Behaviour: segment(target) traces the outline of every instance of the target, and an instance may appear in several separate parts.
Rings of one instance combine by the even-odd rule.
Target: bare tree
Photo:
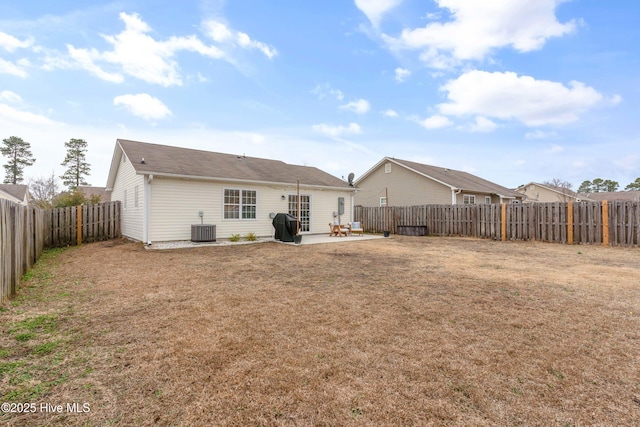
[[[559,192],[558,197],[559,201],[566,203],[572,200],[575,196],[575,194],[572,190],[572,185],[570,182],[562,180],[558,178],[554,178],[550,181],[545,181],[543,184],[554,189]]]
[[[34,178],[30,180],[28,185],[32,204],[40,208],[51,208],[57,195],[59,190],[58,181],[53,171],[50,176]]]

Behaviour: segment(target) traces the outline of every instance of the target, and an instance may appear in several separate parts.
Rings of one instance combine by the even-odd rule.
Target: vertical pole
[[[296,235],[299,235],[300,233],[301,211],[300,194],[300,187],[299,180],[297,180],[297,224]]]
[[[570,246],[574,243],[573,226],[574,219],[573,210],[573,203],[568,201],[567,206],[567,242]]]
[[[390,232],[389,225],[389,220],[388,209],[389,205],[388,194],[388,189],[386,186],[385,191],[385,231],[386,231]]]
[[[79,247],[82,243],[82,206],[77,206],[77,213],[76,217],[77,227],[77,244]]]
[[[506,242],[507,238],[506,233],[507,229],[506,212],[506,207],[507,207],[505,203],[501,203],[501,240]]]
[[[609,226],[608,205],[608,201],[603,199],[602,204],[602,215],[603,231],[602,235],[603,243],[604,247],[609,245]]]

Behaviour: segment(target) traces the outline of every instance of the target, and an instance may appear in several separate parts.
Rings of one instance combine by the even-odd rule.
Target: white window
[[[485,196],[485,204],[491,204],[491,197],[489,196]]]
[[[134,207],[137,208],[138,208],[139,204],[139,196],[138,194],[139,190],[139,186],[136,185],[134,189]]]
[[[475,195],[463,195],[463,204],[476,204]]]
[[[224,219],[256,219],[257,203],[257,195],[255,190],[224,189],[224,205],[223,209],[224,213]]]
[[[124,199],[123,202],[123,208],[126,209],[127,209],[127,194],[128,192],[125,188],[123,198]]]
[[[385,197],[380,197],[380,207],[385,207],[387,204],[387,198]]]
[[[391,173],[391,167],[392,167],[391,163],[386,163],[385,166],[385,173]]]

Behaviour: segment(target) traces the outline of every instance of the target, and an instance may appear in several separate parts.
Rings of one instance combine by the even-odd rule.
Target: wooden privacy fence
[[[66,246],[120,237],[120,202],[111,202],[67,208],[39,209],[14,203],[0,198],[0,303],[16,293],[20,278],[38,259],[45,248]]]
[[[638,202],[626,201],[603,202],[505,204],[481,205],[429,205],[385,208],[356,206],[354,210],[354,220],[361,222],[365,230],[371,232],[381,232],[386,230],[386,211],[389,217],[389,231],[396,234],[399,226],[426,226],[428,235],[441,236],[464,236],[505,240],[533,240],[573,244],[597,244],[627,246],[640,246],[640,206]]]

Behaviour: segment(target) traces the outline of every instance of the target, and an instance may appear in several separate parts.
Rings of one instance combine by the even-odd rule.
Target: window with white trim
[[[475,195],[463,195],[463,204],[475,204],[476,202],[476,200]]]
[[[485,196],[485,204],[491,204],[491,197],[489,196]]]
[[[256,219],[257,203],[257,194],[255,190],[225,189],[224,192],[224,204],[223,209],[224,215],[224,219]]]
[[[385,173],[391,173],[391,169],[392,167],[391,163],[386,163],[385,166]]]
[[[380,207],[385,207],[387,204],[387,198],[385,197],[380,197]]]

